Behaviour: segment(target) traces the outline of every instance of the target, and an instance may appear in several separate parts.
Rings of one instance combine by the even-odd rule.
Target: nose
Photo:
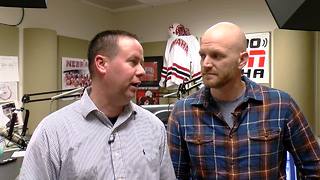
[[[206,56],[202,59],[202,66],[205,67],[209,68],[213,66],[212,61],[211,59],[210,61],[210,57]]]
[[[143,64],[139,64],[137,68],[136,74],[138,74],[136,75],[140,77],[145,75],[146,73],[142,65]]]

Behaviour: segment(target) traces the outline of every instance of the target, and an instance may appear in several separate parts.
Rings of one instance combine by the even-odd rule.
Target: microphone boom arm
[[[177,91],[175,92],[174,92],[167,94],[163,95],[164,98],[169,97],[175,95],[178,99],[183,95],[190,91],[190,90],[200,86],[203,83],[201,82],[196,82],[200,79],[197,78],[196,79],[192,79],[188,81],[186,81],[180,84]],[[191,83],[193,82],[195,82],[197,83],[187,88],[186,89],[186,85],[190,84]]]
[[[43,92],[30,94],[24,94],[21,101],[22,101],[23,104],[34,102],[44,101],[51,100],[51,101],[59,99],[74,97],[79,97],[83,94],[79,92],[79,91],[81,91],[83,92],[86,87],[80,87],[82,88],[67,89],[63,90],[59,90]],[[27,128],[28,130],[27,126],[29,119],[30,112],[29,110],[22,107],[21,110],[26,112],[24,117],[22,133],[21,132],[21,136],[25,136],[26,134]],[[37,96],[42,95],[52,94],[56,93],[62,93],[48,98],[39,98],[31,99],[32,96]],[[74,94],[72,93],[78,93]]]

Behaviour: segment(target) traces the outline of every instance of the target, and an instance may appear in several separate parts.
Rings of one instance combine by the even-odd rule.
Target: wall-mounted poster
[[[247,42],[247,52],[249,53],[249,57],[248,61],[246,65],[242,70],[242,73],[252,80],[258,83],[269,84],[270,82],[270,54],[269,56],[270,48],[270,35],[269,31],[264,33],[250,33],[246,34]]]
[[[136,93],[136,103],[139,105],[150,105],[159,104],[159,92],[158,88],[140,88],[142,89],[138,89]]]
[[[19,80],[18,57],[16,56],[0,56],[0,82],[10,82],[14,81],[18,82]]]
[[[0,102],[18,101],[18,93],[19,73],[19,61],[17,56],[0,56]]]
[[[63,57],[62,58],[62,89],[70,89],[88,86],[91,82],[88,67],[88,60],[84,59],[77,58]]]
[[[161,71],[163,63],[163,57],[161,56],[154,56],[150,57],[144,57],[144,66],[143,64],[146,73],[144,77],[142,78],[142,82],[141,87],[158,87],[158,86],[160,79]]]
[[[0,102],[14,101],[18,99],[18,94],[17,90],[18,82],[11,81],[13,82],[0,82]]]

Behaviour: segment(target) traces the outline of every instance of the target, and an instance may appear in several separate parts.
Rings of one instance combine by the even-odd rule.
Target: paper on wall
[[[18,61],[18,57],[16,56],[0,56],[0,82],[4,82],[19,81]]]

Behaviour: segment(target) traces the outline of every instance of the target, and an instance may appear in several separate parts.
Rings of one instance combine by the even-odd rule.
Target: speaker
[[[1,0],[0,2],[0,6],[9,7],[13,7],[30,8],[47,8],[47,0]]]
[[[265,0],[277,24],[280,29],[303,30],[312,31],[316,31],[320,30],[320,22],[318,18],[320,15],[320,0]]]

